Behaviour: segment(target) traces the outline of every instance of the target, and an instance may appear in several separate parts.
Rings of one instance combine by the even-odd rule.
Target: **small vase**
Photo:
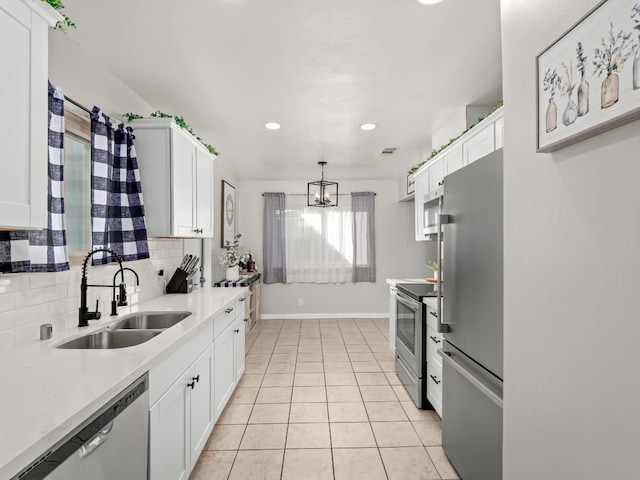
[[[240,275],[238,266],[233,266],[235,267],[228,267],[226,270],[225,277],[227,281],[234,282],[238,281],[240,279]]]
[[[632,68],[633,68],[633,89],[635,90],[640,89],[640,34],[638,37],[638,47],[636,50]]]
[[[563,113],[562,121],[565,126],[569,126],[575,122],[578,116],[578,107],[573,100],[570,91],[568,98],[568,102],[566,107]]]
[[[613,105],[618,101],[619,97],[619,78],[618,74],[614,73],[609,73],[602,83],[601,90],[601,109],[607,108]]]
[[[557,107],[554,101],[553,97],[549,98],[549,102],[546,113],[546,132],[549,133],[557,128]]]
[[[578,111],[577,113],[579,117],[586,115],[589,111],[589,84],[585,77],[584,72],[583,72],[577,95],[578,103]]]

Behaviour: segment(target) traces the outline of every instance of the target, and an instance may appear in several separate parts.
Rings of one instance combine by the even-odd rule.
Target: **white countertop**
[[[199,289],[190,294],[163,295],[132,307],[132,311],[191,311],[192,315],[145,343],[129,348],[106,350],[74,350],[53,348],[64,340],[103,328],[107,322],[80,329],[76,327],[55,333],[51,340],[36,342],[0,352],[0,383],[2,390],[0,401],[0,478],[10,478],[70,432],[114,396],[198,332],[208,320],[222,312],[224,307],[247,292],[247,287]],[[109,324],[125,315],[110,318]]]
[[[386,283],[393,287],[394,287],[399,283],[427,283],[425,278],[419,279],[395,279],[391,278],[393,279],[386,279]]]

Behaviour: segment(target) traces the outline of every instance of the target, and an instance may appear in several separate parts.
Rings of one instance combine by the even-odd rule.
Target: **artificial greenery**
[[[478,118],[475,122],[462,132],[456,137],[450,139],[448,143],[443,145],[438,149],[433,149],[430,154],[428,158],[411,168],[408,172],[409,176],[414,173],[430,160],[436,156],[470,130],[497,110],[503,106],[503,101],[501,100],[496,106],[495,108],[483,116]]]
[[[176,116],[169,114],[157,110],[150,114],[148,118],[173,118],[177,125],[188,132],[196,138],[202,145],[206,147],[209,152],[214,155],[219,155],[215,148],[212,145],[205,143],[203,139],[195,134],[191,126],[186,123],[185,119],[181,116]],[[128,123],[136,119],[143,119],[146,117],[133,113],[129,112],[122,114]]]
[[[61,30],[65,30],[65,27],[76,28],[75,23],[67,16],[63,12],[58,12],[64,17],[64,21],[56,23],[55,29]],[[61,0],[41,0],[45,3],[48,3],[51,7],[58,11],[63,10],[64,6]]]

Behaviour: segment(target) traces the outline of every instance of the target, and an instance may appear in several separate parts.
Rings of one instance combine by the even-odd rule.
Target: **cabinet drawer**
[[[437,352],[438,349],[442,347],[442,335],[437,333],[437,332],[428,326],[427,331],[427,364],[437,366],[437,368],[442,369],[442,359]]]
[[[436,309],[429,306],[427,306],[427,315],[426,313],[427,321],[427,327],[433,329],[436,333],[437,331],[437,320],[438,318]]]
[[[442,370],[434,367],[428,364],[427,367],[427,398],[434,408],[440,417],[442,417]]]
[[[239,319],[244,320],[245,316],[245,301],[240,299],[238,299],[235,304],[235,319]],[[245,298],[245,296],[244,296],[240,298]]]
[[[225,306],[224,312],[214,318],[213,322],[214,330],[213,337],[214,339],[224,332],[229,325],[234,322],[236,318],[237,302],[232,302]]]
[[[213,334],[213,326],[210,321],[197,335],[189,340],[176,351],[151,370],[149,376],[149,404],[153,405],[185,371],[198,357],[207,348],[212,344]]]

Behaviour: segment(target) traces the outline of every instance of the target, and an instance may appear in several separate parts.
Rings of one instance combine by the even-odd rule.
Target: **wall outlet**
[[[303,298],[298,298],[298,306],[302,306],[304,305],[304,301]]]

